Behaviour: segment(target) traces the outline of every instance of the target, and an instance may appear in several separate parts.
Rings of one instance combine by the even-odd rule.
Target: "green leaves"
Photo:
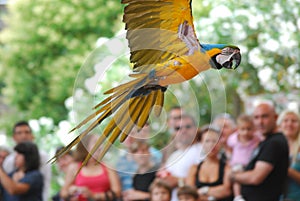
[[[20,111],[28,111],[28,117],[37,118],[46,114],[50,117],[54,118],[56,123],[65,118],[67,113],[64,104],[65,99],[71,95],[76,75],[89,52],[93,50],[97,38],[104,36],[112,36],[115,30],[117,30],[121,22],[119,18],[121,14],[121,4],[116,1],[107,1],[103,0],[87,1],[70,0],[60,1],[28,0],[30,1],[16,1],[8,6],[8,16],[5,17],[5,22],[8,26],[0,35],[0,59],[2,67],[0,71],[0,78],[5,83],[5,88],[2,92],[9,102],[17,106]]]
[[[283,90],[287,91],[292,88],[300,88],[300,77],[289,72],[292,71],[299,74],[300,70],[296,71],[291,69],[299,68],[299,54],[300,44],[297,42],[300,36],[299,29],[299,17],[300,11],[299,2],[295,0],[287,1],[273,0],[272,2],[260,1],[231,1],[213,0],[206,0],[206,4],[212,5],[212,9],[209,13],[208,17],[202,17],[197,21],[196,25],[200,39],[205,39],[205,41],[210,41],[222,43],[231,43],[236,44],[241,47],[242,57],[242,64],[238,70],[238,75],[228,72],[225,73],[226,85],[232,85],[238,76],[239,84],[237,87],[244,91],[249,95],[257,94],[263,92],[272,93],[276,93]]]

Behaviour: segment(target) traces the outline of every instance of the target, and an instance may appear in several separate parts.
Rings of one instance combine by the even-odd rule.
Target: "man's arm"
[[[241,184],[248,185],[258,185],[262,183],[271,172],[273,169],[273,165],[270,163],[263,161],[257,161],[253,170],[245,171],[246,172],[231,173],[231,178],[232,180]]]

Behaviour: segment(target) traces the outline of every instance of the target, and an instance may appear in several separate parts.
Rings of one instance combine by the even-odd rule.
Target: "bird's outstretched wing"
[[[153,108],[156,115],[159,115],[163,106],[164,98],[164,92],[168,84],[178,83],[190,79],[202,71],[210,68],[209,58],[205,52],[201,51],[201,47],[195,34],[193,23],[193,18],[191,12],[191,0],[122,0],[122,4],[128,4],[125,6],[123,20],[125,22],[127,33],[127,37],[131,53],[130,59],[134,66],[132,76],[133,80],[107,91],[105,94],[111,94],[104,100],[94,107],[95,112],[76,126],[72,131],[78,129],[92,120],[91,124],[61,152],[57,156],[61,155],[67,152],[81,140],[85,136],[105,119],[113,114],[113,118],[109,122],[98,140],[83,164],[86,163],[99,146],[103,145],[101,152],[98,157],[100,161],[113,143],[119,138],[121,142],[125,140],[128,134],[134,126],[141,128],[145,125]]]
[[[128,43],[131,51],[131,55],[130,59],[134,66],[134,73],[148,73],[155,70],[156,76],[162,78],[158,80],[158,84],[165,86],[175,83],[179,83],[190,79],[202,71],[210,68],[209,57],[205,51],[201,51],[202,49],[196,36],[194,28],[191,7],[191,0],[123,0],[122,3],[129,4],[125,7],[123,20],[126,25]]]
[[[191,12],[191,2],[187,0],[164,0],[159,1],[155,0],[150,0],[146,1],[142,0],[124,0],[121,2],[129,4],[125,7],[123,20],[126,24],[127,36],[131,53],[130,59],[134,66],[134,70],[142,72],[145,71],[150,71],[152,67],[150,64],[161,64],[174,59],[179,56],[188,54],[189,49],[194,48],[199,49],[199,43],[195,34],[193,24],[193,20]],[[138,68],[145,66],[147,68]],[[190,40],[185,42],[184,40]]]

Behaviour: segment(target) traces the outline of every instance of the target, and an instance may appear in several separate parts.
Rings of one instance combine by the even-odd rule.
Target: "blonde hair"
[[[293,146],[293,149],[291,151],[292,156],[292,160],[295,162],[298,151],[299,153],[300,143],[300,117],[299,113],[296,112],[292,110],[287,109],[287,110],[282,111],[279,116],[277,120],[277,124],[279,127],[282,123],[285,116],[291,114],[296,116],[298,120],[299,124],[299,129],[297,134],[297,138],[295,142],[294,141],[295,146],[291,145]]]
[[[287,110],[282,111],[278,117],[277,121],[277,125],[280,125],[282,123],[283,119],[286,115],[291,114],[295,115],[298,119],[299,123],[300,121],[300,117],[299,113],[292,110],[287,109]]]

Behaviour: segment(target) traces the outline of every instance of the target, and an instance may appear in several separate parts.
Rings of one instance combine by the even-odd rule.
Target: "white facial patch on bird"
[[[234,69],[239,65],[240,61],[240,54],[238,49],[234,49],[229,47],[223,48],[221,54],[217,55],[216,57],[216,61],[222,66],[228,68],[232,68]]]

